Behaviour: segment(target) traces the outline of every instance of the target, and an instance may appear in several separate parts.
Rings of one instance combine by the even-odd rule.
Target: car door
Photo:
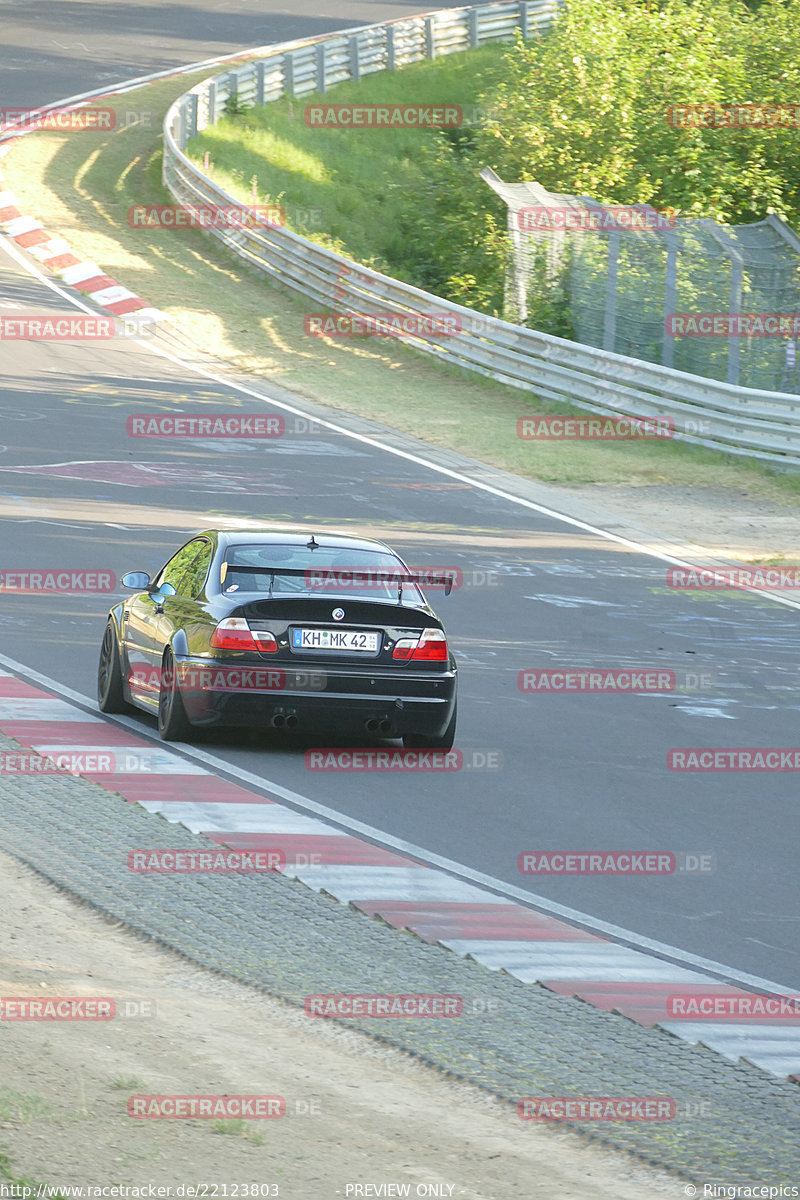
[[[152,623],[153,635],[153,651],[156,662],[160,666],[165,647],[171,643],[176,631],[185,630],[190,646],[195,640],[195,631],[203,622],[204,613],[201,604],[209,569],[213,556],[213,546],[209,538],[199,537],[187,544],[179,553],[181,557],[180,570],[175,570],[167,581],[175,587],[176,594],[163,598],[161,604],[155,607]]]
[[[127,605],[124,633],[126,652],[129,665],[129,683],[135,698],[157,708],[160,689],[160,671],[164,645],[171,639],[166,627],[176,614],[166,606],[177,596],[156,597],[149,591],[135,595]],[[203,551],[211,548],[207,538],[195,538],[182,547],[154,577],[153,590],[169,583],[179,595],[185,575]]]

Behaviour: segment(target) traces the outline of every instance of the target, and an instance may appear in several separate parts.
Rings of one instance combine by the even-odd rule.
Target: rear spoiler
[[[451,593],[455,580],[455,574],[404,573],[397,571],[367,568],[363,570],[324,568],[292,568],[240,565],[233,565],[223,561],[221,568],[221,586],[229,573],[267,575],[271,577],[269,594],[271,599],[276,575],[299,577],[312,581],[311,586],[317,586],[329,579],[338,582],[361,584],[396,584],[398,588],[398,603],[402,602],[402,591],[404,584],[414,584],[420,586],[442,586],[446,596]]]

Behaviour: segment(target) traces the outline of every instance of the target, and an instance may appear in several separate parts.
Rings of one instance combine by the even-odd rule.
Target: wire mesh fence
[[[534,183],[505,184],[490,170],[483,177],[506,201],[509,211],[509,230],[514,250],[506,292],[506,318],[535,327],[538,313],[556,291],[564,297],[565,335],[581,343],[705,377],[747,387],[800,394],[800,238],[776,215],[750,225],[724,226],[709,219],[681,218],[643,205],[621,206],[600,205],[589,197],[552,194]]]

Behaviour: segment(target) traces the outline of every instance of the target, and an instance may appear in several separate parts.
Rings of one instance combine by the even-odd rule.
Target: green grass
[[[516,418],[537,411],[568,410],[465,371],[439,364],[393,339],[333,340],[305,337],[302,318],[314,305],[250,273],[209,236],[199,231],[131,228],[127,220],[129,206],[167,201],[161,182],[160,122],[170,102],[197,80],[184,78],[151,85],[125,97],[125,108],[152,112],[152,121],[105,133],[87,132],[66,135],[44,132],[25,137],[4,161],[4,170],[23,211],[37,216],[51,232],[66,237],[75,250],[167,314],[190,343],[232,365],[339,410],[367,417],[524,477],[556,484],[695,485],[733,489],[794,506],[800,497],[800,474],[783,475],[755,463],[746,463],[714,451],[666,442],[521,442],[516,436]],[[262,187],[277,195],[264,176]]]
[[[214,1122],[211,1127],[213,1133],[241,1138],[257,1145],[263,1145],[265,1141],[264,1135],[255,1132],[246,1121],[239,1119],[223,1120]]]
[[[24,1178],[18,1176],[12,1168],[12,1161],[7,1155],[0,1151],[0,1181],[6,1181],[6,1185],[13,1186],[16,1190],[16,1195],[20,1195],[19,1189],[28,1188],[30,1196],[35,1196],[39,1188],[39,1182],[28,1177]],[[63,1200],[63,1194],[59,1191],[52,1190],[50,1194],[52,1200]]]
[[[256,194],[260,203],[279,202],[286,208],[288,228],[377,269],[397,275],[403,271],[410,231],[406,217],[407,198],[424,182],[419,149],[438,135],[431,130],[404,127],[351,129],[310,127],[305,121],[305,107],[321,104],[409,104],[460,105],[464,111],[464,126],[445,135],[455,138],[466,136],[480,95],[500,76],[505,46],[491,45],[469,53],[456,54],[398,72],[382,72],[365,78],[361,84],[341,83],[324,96],[318,93],[295,100],[287,97],[239,116],[227,116],[192,140],[187,153],[201,164],[208,153],[212,178],[238,197],[251,203]],[[489,189],[476,177],[475,189]]]

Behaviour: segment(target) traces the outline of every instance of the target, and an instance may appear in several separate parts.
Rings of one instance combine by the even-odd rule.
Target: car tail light
[[[277,643],[273,634],[268,631],[251,631],[247,621],[241,618],[227,618],[219,623],[211,637],[210,642],[211,647],[218,649],[243,650],[257,650],[264,653],[272,653],[277,651]]]
[[[400,639],[394,646],[393,659],[421,661],[447,661],[449,657],[448,646],[444,632],[440,629],[428,628],[423,631],[419,640],[413,639]]]
[[[417,639],[400,639],[395,645],[392,655],[393,659],[406,660],[411,658],[418,644]]]

